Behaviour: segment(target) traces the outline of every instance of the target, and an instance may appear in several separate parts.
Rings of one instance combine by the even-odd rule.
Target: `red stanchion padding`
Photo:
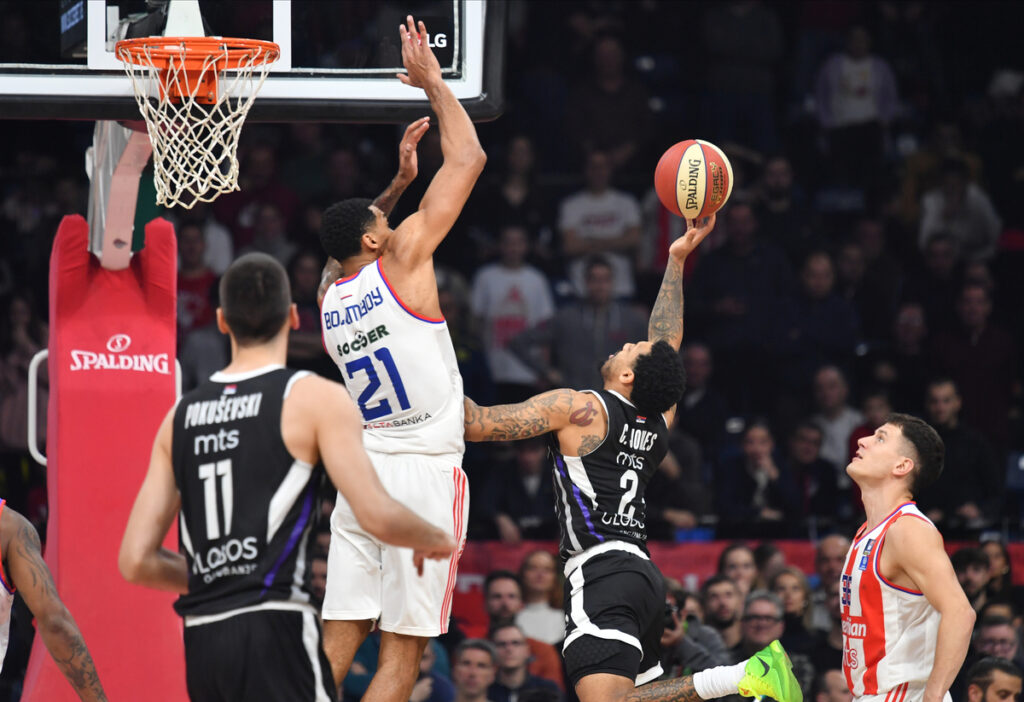
[[[49,419],[47,444],[49,516],[45,557],[61,595],[83,633],[108,696],[113,700],[179,701],[186,699],[181,621],[171,607],[176,596],[125,583],[118,570],[117,553],[130,510],[147,468],[156,430],[175,399],[176,241],[171,223],[159,218],[146,225],[145,248],[135,255],[128,269],[108,271],[88,252],[88,224],[81,216],[68,216],[60,223],[50,262]],[[37,636],[32,651],[22,699],[32,702],[72,702],[78,699]],[[169,536],[167,546],[176,550],[176,531]]]

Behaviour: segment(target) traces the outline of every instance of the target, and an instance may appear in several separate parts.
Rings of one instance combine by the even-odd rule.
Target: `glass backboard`
[[[502,111],[505,7],[503,0],[343,0],[199,0],[207,35],[273,40],[282,50],[247,119],[254,121],[288,121],[403,122],[422,114],[427,104],[423,91],[403,85],[393,75],[401,69],[398,26],[408,12],[425,22],[447,82],[475,120],[495,119]],[[0,118],[79,119],[139,119],[130,83],[112,49],[125,20],[135,23],[136,31],[161,35],[162,29],[146,32],[147,23],[158,23],[152,3],[140,0],[0,0],[0,21],[4,26],[4,41],[0,43]]]

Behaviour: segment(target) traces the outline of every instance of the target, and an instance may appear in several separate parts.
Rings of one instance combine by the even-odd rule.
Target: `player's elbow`
[[[446,160],[458,168],[473,172],[474,174],[478,175],[482,172],[487,160],[486,154],[478,142],[472,145],[468,145],[452,158]]]
[[[137,584],[141,581],[143,572],[143,560],[139,554],[134,551],[126,544],[122,544],[118,558],[118,568],[123,578],[130,583]]]
[[[977,618],[977,613],[969,603],[970,602],[965,602],[966,609],[963,609],[963,627],[968,631],[973,631],[974,626]]]

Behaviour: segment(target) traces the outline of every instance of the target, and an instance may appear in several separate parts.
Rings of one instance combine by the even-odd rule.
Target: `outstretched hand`
[[[429,116],[418,119],[407,126],[399,147],[399,158],[398,179],[406,183],[412,182],[418,174],[418,166],[417,147],[420,140],[429,128]]]
[[[403,64],[408,74],[397,74],[398,79],[405,84],[415,87],[424,88],[432,81],[441,79],[441,70],[438,60],[428,45],[426,27],[422,21],[415,24],[412,16],[408,14],[405,25],[400,25]]]
[[[717,216],[713,214],[700,220],[687,220],[688,227],[685,233],[671,244],[669,252],[673,259],[682,262],[714,228]]]

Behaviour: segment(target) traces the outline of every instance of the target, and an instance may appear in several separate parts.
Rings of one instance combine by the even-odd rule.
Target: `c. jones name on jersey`
[[[248,575],[255,571],[259,554],[256,536],[249,536],[241,540],[232,538],[220,545],[211,547],[204,553],[196,553],[193,563],[193,574],[202,575],[204,582],[208,584],[221,577],[232,575]]]
[[[215,400],[207,400],[195,402],[187,406],[184,428],[220,423],[240,419],[258,416],[262,397],[262,391],[257,393],[235,396],[222,396]]]

